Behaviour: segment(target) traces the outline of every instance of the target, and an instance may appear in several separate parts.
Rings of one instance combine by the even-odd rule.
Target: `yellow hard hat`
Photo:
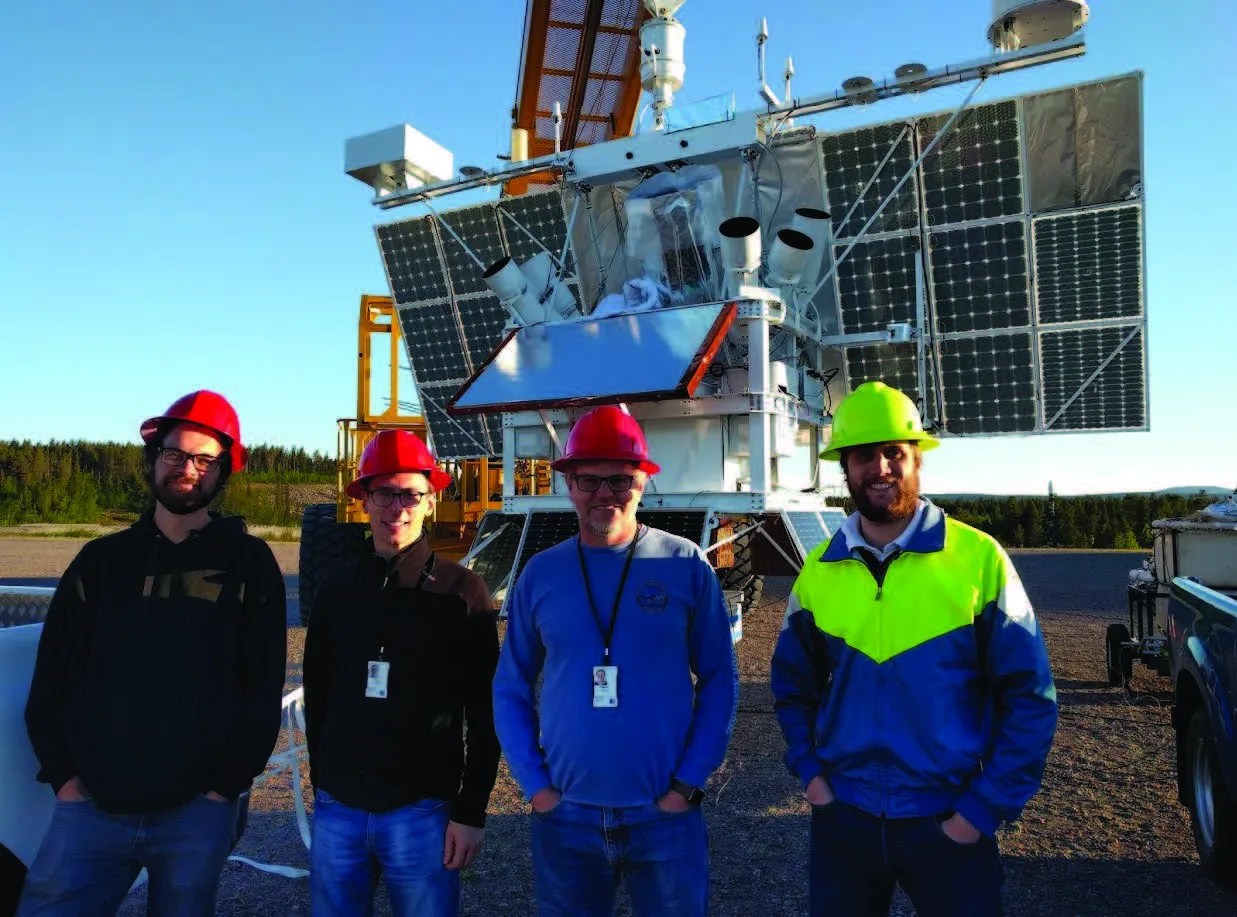
[[[924,431],[920,415],[913,402],[902,392],[879,381],[865,382],[843,399],[834,414],[830,441],[820,457],[826,460],[840,460],[842,449],[855,446],[885,442],[915,442],[923,452],[935,448],[940,442]]]

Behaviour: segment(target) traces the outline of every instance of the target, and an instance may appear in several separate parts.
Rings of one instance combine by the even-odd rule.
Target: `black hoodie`
[[[286,654],[286,611],[283,578],[269,546],[247,532],[242,518],[213,516],[209,525],[176,545],[162,535],[148,512],[129,529],[94,540],[83,547],[58,584],[43,628],[26,714],[27,728],[41,767],[38,777],[56,790],[76,775],[105,812],[145,812],[175,807],[211,790],[234,799],[264,768],[278,735]]]
[[[346,805],[369,811],[385,811],[426,798],[449,800],[453,822],[484,827],[486,807],[495,781],[500,753],[492,719],[492,681],[499,653],[496,619],[484,581],[477,574],[453,562],[437,559],[424,536],[389,561],[372,555],[328,578],[318,590],[308,631],[304,659],[305,723],[313,784]],[[382,699],[366,697],[367,663],[381,658],[389,663],[389,695]]]

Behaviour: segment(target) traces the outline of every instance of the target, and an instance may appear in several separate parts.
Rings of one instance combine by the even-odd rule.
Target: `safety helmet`
[[[647,442],[638,421],[620,407],[613,405],[604,405],[589,412],[577,420],[569,433],[563,456],[550,463],[553,470],[566,473],[576,461],[620,461],[634,463],[639,470],[656,475],[661,467],[649,459]]]
[[[428,478],[430,486],[435,493],[443,491],[453,482],[451,474],[437,468],[436,460],[427,445],[421,438],[406,430],[384,430],[377,433],[364,448],[357,469],[357,477],[346,487],[346,493],[353,498],[363,500],[367,494],[366,482],[372,477],[403,472],[422,473]]]
[[[226,398],[210,390],[198,390],[176,400],[164,414],[146,419],[140,427],[140,435],[144,443],[150,444],[155,440],[161,427],[169,423],[189,423],[209,430],[219,436],[231,458],[231,471],[236,472],[242,471],[246,463],[247,452],[242,444],[238,415]]]
[[[939,442],[924,431],[920,415],[913,402],[902,392],[879,381],[861,384],[841,402],[834,414],[830,441],[820,457],[826,460],[840,460],[842,450],[850,447],[885,442],[915,442],[923,452],[938,447]]]

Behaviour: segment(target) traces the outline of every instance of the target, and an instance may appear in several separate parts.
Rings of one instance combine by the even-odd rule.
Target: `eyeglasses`
[[[580,491],[589,493],[598,491],[600,487],[604,482],[612,493],[625,493],[631,490],[635,479],[633,475],[618,474],[607,476],[600,476],[588,474],[571,474],[571,480]]]
[[[391,506],[397,498],[403,507],[417,507],[424,498],[428,496],[428,492],[423,492],[408,490],[395,491],[384,489],[367,491],[370,498],[377,507],[384,508]]]
[[[177,468],[183,466],[185,462],[191,460],[194,466],[199,472],[207,473],[217,466],[221,459],[222,455],[200,454],[191,454],[179,449],[163,447],[159,449],[159,458],[166,465]]]

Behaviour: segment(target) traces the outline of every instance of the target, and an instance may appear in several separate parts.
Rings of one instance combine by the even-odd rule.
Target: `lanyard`
[[[610,650],[622,595],[634,554],[635,547],[640,538],[641,532],[639,528],[627,551],[624,565],[613,604],[608,630],[603,627],[598,609],[594,600],[581,541],[577,535],[577,550],[588,600],[598,631],[604,642],[604,665],[610,665]]]

